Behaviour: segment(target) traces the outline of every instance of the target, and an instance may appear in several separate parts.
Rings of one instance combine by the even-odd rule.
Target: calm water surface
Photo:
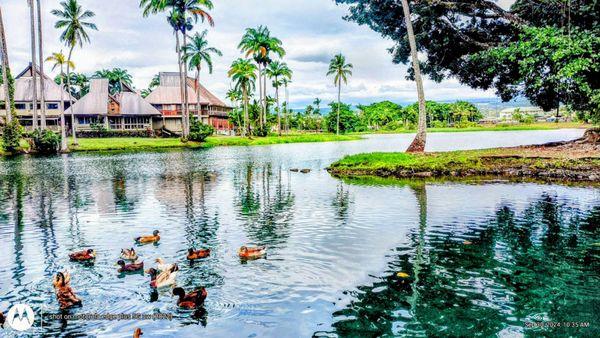
[[[139,326],[147,337],[187,337],[210,336],[236,337],[385,336],[600,336],[600,191],[596,188],[530,184],[487,183],[475,184],[425,184],[417,181],[393,184],[369,181],[343,181],[331,177],[323,168],[343,155],[357,152],[402,150],[411,141],[411,135],[384,135],[354,142],[220,148],[208,150],[126,154],[75,154],[61,157],[0,159],[0,311],[6,312],[12,303],[27,302],[46,317],[43,328],[36,322],[36,334],[68,336],[127,337]],[[181,266],[177,284],[187,290],[206,285],[209,294],[204,310],[194,313],[179,310],[169,290],[151,291],[147,275],[118,275],[115,265],[121,249],[133,246],[133,238],[156,229],[163,234],[159,245],[138,247],[138,252],[149,267],[157,256]],[[583,133],[579,130],[430,134],[430,150],[466,149],[574,139]],[[119,321],[64,321],[47,319],[49,315],[60,313],[51,285],[51,275],[65,268],[72,273],[72,286],[84,302],[82,307],[68,312],[110,314],[132,313],[173,315],[172,320]],[[241,263],[235,252],[243,244],[268,245],[267,258]],[[67,253],[89,247],[97,249],[98,258],[92,267],[69,262]],[[189,246],[212,248],[209,259],[191,265],[183,258]],[[582,328],[530,328],[532,322],[577,322]],[[312,168],[310,174],[292,173],[289,168]],[[404,272],[410,277],[398,278],[397,272]]]

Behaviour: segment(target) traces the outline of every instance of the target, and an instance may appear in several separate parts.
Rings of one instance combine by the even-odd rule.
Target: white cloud
[[[402,102],[416,100],[415,83],[405,80],[406,66],[393,64],[387,50],[392,44],[367,28],[341,19],[347,12],[346,6],[336,6],[333,0],[222,0],[215,3],[215,9],[211,12],[217,25],[209,30],[209,38],[212,44],[223,52],[223,57],[215,60],[214,74],[201,74],[204,84],[222,98],[229,87],[229,80],[226,75],[228,67],[233,60],[241,56],[237,46],[245,28],[267,25],[273,34],[281,39],[287,52],[285,59],[295,73],[290,89],[291,106],[300,106],[320,96],[324,101],[334,100],[337,94],[331,79],[325,77],[328,61],[335,53],[342,52],[354,66],[354,73],[348,85],[343,90],[344,101],[355,103],[367,103],[375,100],[388,99]],[[90,73],[101,68],[119,67],[128,69],[134,77],[134,85],[139,88],[145,88],[153,75],[160,71],[176,71],[175,40],[163,14],[143,19],[137,0],[79,0],[83,7],[93,11],[97,14],[93,21],[99,26],[99,32],[90,32],[91,44],[75,50],[74,57],[78,72]],[[24,67],[30,58],[29,23],[29,13],[26,0],[2,0],[11,64],[15,72]],[[491,97],[494,93],[478,91],[462,86],[453,80],[446,80],[438,84],[427,80],[425,85],[427,99],[442,99]],[[65,48],[59,41],[59,31],[53,28],[54,17],[49,13],[51,9],[59,7],[59,0],[43,0],[45,55]],[[500,0],[501,5],[509,6],[514,0]],[[208,26],[200,23],[197,29],[203,29]]]

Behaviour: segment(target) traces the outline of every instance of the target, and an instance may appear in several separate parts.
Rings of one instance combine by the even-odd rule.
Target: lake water
[[[47,158],[25,157],[0,160],[0,311],[6,313],[11,304],[26,303],[35,308],[37,319],[33,333],[66,336],[130,337],[137,326],[143,329],[145,337],[211,337],[410,336],[600,336],[600,189],[523,183],[433,183],[354,180],[345,181],[331,177],[323,168],[344,155],[359,152],[404,150],[412,135],[376,135],[362,141],[221,148],[193,151],[67,155]],[[179,310],[169,289],[152,292],[146,274],[118,275],[115,265],[121,249],[131,247],[135,236],[161,230],[161,244],[136,248],[148,268],[157,256],[180,265],[177,284],[188,290],[205,285],[209,294],[203,309],[195,313]],[[582,130],[499,132],[429,134],[429,150],[471,149],[573,139],[582,135]],[[131,314],[154,315],[155,320],[54,320],[49,316],[61,314],[52,289],[51,276],[62,269],[71,271],[73,288],[83,300],[83,307],[70,310],[68,314]],[[265,259],[243,262],[237,257],[236,250],[243,244],[267,245],[269,253]],[[94,265],[86,266],[68,261],[68,252],[94,247],[99,255]],[[211,257],[190,266],[184,255],[190,246],[212,248]],[[289,168],[311,168],[308,174],[290,172]],[[40,328],[40,314],[45,320]]]

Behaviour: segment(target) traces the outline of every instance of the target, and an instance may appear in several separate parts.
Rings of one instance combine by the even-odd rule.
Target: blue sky
[[[209,41],[223,52],[223,57],[216,59],[213,74],[201,73],[201,80],[209,89],[222,98],[230,85],[226,72],[232,61],[241,56],[237,46],[245,28],[267,25],[273,34],[282,40],[287,53],[284,59],[294,71],[293,83],[290,88],[291,107],[301,107],[319,96],[325,103],[335,99],[336,92],[331,79],[325,77],[328,62],[335,53],[342,52],[354,66],[354,75],[343,89],[343,101],[353,103],[366,103],[386,99],[398,102],[408,102],[416,100],[415,83],[405,80],[406,66],[394,65],[387,50],[393,44],[367,28],[341,19],[347,12],[346,6],[336,6],[333,0],[215,0],[215,9],[211,12],[216,22],[214,29],[199,23],[198,29],[209,28]],[[73,59],[79,72],[90,73],[98,69],[118,67],[125,68],[134,76],[134,85],[139,89],[147,87],[151,77],[159,71],[177,71],[174,36],[162,15],[143,18],[137,0],[80,0],[80,4],[98,14],[93,20],[99,27],[99,32],[90,32],[92,44],[76,50]],[[29,13],[26,0],[1,0],[8,43],[11,66],[16,72],[26,65],[30,57],[29,24]],[[476,91],[461,85],[456,80],[451,79],[438,83],[427,80],[425,86],[427,99],[440,100],[494,97],[493,92]],[[44,24],[45,55],[66,48],[59,43],[60,32],[53,28],[54,17],[49,13],[51,9],[59,7],[59,0],[42,0]],[[500,0],[501,5],[508,6],[513,0]]]

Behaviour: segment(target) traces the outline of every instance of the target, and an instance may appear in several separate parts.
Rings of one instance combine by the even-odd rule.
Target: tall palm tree
[[[127,70],[119,68],[114,68],[111,70],[103,69],[95,72],[92,76],[92,78],[103,78],[109,80],[109,90],[111,94],[115,94],[123,90],[122,85],[124,84],[129,86],[133,86],[133,79],[131,74],[129,74]]]
[[[320,105],[322,101],[320,98],[315,98],[315,101],[314,99],[313,103],[316,107],[317,110],[320,114]]]
[[[280,108],[279,89],[282,84],[283,86],[282,78],[290,79],[292,75],[292,71],[285,62],[273,61],[267,66],[266,71],[266,75],[273,79],[273,85],[276,91],[277,116],[278,124],[278,133],[281,137],[281,106]]]
[[[212,74],[213,68],[212,55],[222,56],[222,52],[214,47],[209,47],[208,42],[206,38],[207,30],[205,30],[201,33],[196,33],[191,39],[190,43],[183,46],[184,60],[190,70],[195,69],[196,71],[196,112],[199,117],[201,112],[200,95],[200,73],[202,68],[202,64],[206,64],[210,75]]]
[[[60,105],[61,114],[60,118],[61,128],[61,151],[67,151],[67,142],[65,120],[64,110],[65,112],[63,92],[64,88],[64,68],[66,64],[70,69],[76,68],[73,62],[67,59],[61,50],[60,52],[54,53],[46,59],[46,62],[53,62],[52,68],[53,72],[56,68],[60,68],[60,86],[61,90]]]
[[[31,55],[32,77],[32,105],[33,117],[32,126],[35,131],[38,127],[37,96],[37,78],[36,45],[36,40],[35,17],[35,6],[33,0],[28,0],[30,11],[30,22],[31,44]]]
[[[227,99],[229,99],[237,112],[238,108],[239,110],[239,102],[241,101],[242,97],[242,93],[238,90],[231,88],[226,94]],[[240,115],[236,113],[237,119],[238,117],[237,125],[240,126],[242,125],[240,119]]]
[[[76,0],[67,0],[60,3],[63,10],[55,9],[50,12],[59,19],[55,24],[55,28],[64,30],[59,38],[69,49],[67,60],[66,78],[67,80],[67,89],[69,96],[70,107],[74,103],[71,95],[70,68],[70,63],[74,48],[78,45],[82,48],[84,42],[90,43],[90,39],[86,29],[98,30],[97,26],[93,23],[84,20],[94,17],[95,13],[89,10],[83,10]],[[73,144],[77,145],[76,130],[76,126],[74,114],[71,114]]]
[[[409,42],[411,50],[411,55],[417,88],[419,107],[418,130],[416,135],[413,141],[406,151],[408,152],[424,152],[426,143],[426,106],[423,85],[418,58],[417,51],[416,41],[410,16],[410,8],[407,0],[402,0],[402,4],[405,20]]]
[[[40,82],[41,90],[40,88],[41,112],[41,126],[44,130],[46,127],[46,113],[45,90],[44,62],[43,53],[42,14],[41,5],[41,1],[37,0],[37,13],[38,35],[38,46],[39,58],[40,78]]]
[[[246,53],[246,57],[252,55],[254,60],[258,66],[259,94],[259,100],[261,103],[262,113],[260,119],[261,126],[265,126],[267,114],[266,93],[266,75],[263,71],[268,64],[272,62],[271,56],[271,52],[282,58],[285,54],[285,50],[283,49],[281,40],[271,36],[268,28],[264,26],[260,26],[256,28],[247,28],[238,46],[241,51]]]
[[[334,56],[330,62],[329,68],[326,76],[334,76],[334,83],[338,89],[338,98],[337,115],[336,134],[339,135],[340,121],[341,94],[342,80],[346,85],[348,76],[352,75],[353,64],[346,63],[345,55],[344,57],[341,53]]]
[[[176,50],[178,57],[178,63],[180,78],[181,95],[183,102],[182,112],[183,136],[186,137],[189,131],[189,115],[187,83],[187,67],[183,67],[180,38],[179,34],[183,34],[183,45],[186,45],[187,31],[193,29],[193,24],[200,19],[207,22],[214,27],[214,20],[204,8],[211,10],[213,5],[211,0],[140,0],[140,6],[143,10],[143,15],[147,16],[151,14],[155,14],[169,10],[167,20],[173,29],[176,39]]]
[[[249,93],[255,88],[256,74],[257,67],[247,59],[238,59],[233,62],[228,73],[228,75],[234,83],[234,89],[242,92],[242,98],[244,106],[244,126],[242,136],[250,135],[250,128],[248,112]]]
[[[12,119],[12,111],[11,109],[12,105],[8,81],[8,72],[9,68],[8,55],[6,43],[4,27],[2,13],[2,9],[0,5],[0,51],[2,66],[1,64],[2,77],[5,99],[6,122],[10,123]]]

